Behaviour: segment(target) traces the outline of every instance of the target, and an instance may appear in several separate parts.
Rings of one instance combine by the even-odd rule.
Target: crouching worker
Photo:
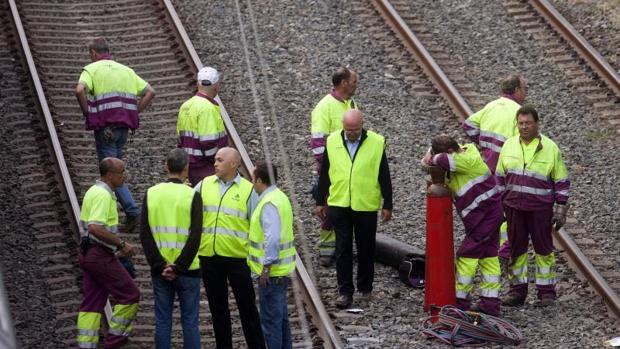
[[[469,310],[471,306],[471,298],[470,293],[473,288],[473,281],[479,265],[482,278],[480,300],[478,307],[479,311],[494,316],[498,316],[500,312],[500,305],[499,292],[501,287],[500,278],[501,271],[498,257],[499,237],[499,230],[503,220],[503,210],[501,202],[501,188],[483,160],[477,148],[472,144],[461,146],[451,137],[441,135],[433,138],[431,151],[424,156],[423,161],[426,165],[439,166],[448,172],[447,179],[447,186],[451,190],[455,207],[464,224],[465,230],[465,237],[456,254],[456,288],[457,306],[464,310]]]
[[[199,316],[200,285],[201,277],[197,254],[200,244],[202,229],[202,200],[200,195],[184,183],[188,175],[189,159],[184,150],[176,148],[170,152],[166,160],[166,169],[168,173],[168,180],[149,188],[144,198],[140,229],[140,237],[145,254],[151,269],[154,297],[155,319],[155,345],[157,349],[171,349],[172,310],[176,293],[179,299],[183,332],[183,349],[200,349]]]

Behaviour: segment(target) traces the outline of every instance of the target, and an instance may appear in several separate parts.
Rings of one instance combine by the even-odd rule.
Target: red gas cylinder
[[[453,230],[452,201],[450,190],[445,186],[445,171],[438,166],[430,166],[429,170],[431,177],[431,183],[427,190],[426,237],[425,262],[425,297],[424,308],[426,312],[431,311],[431,315],[436,315],[440,306],[456,303],[455,276]]]

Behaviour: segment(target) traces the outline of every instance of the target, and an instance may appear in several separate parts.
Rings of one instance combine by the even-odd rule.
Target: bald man
[[[358,255],[357,289],[361,294],[361,301],[365,303],[371,299],[374,270],[374,259],[377,218],[377,211],[381,208],[381,218],[385,222],[391,219],[392,209],[392,194],[391,181],[385,148],[385,140],[383,136],[363,128],[363,113],[358,110],[349,110],[343,114],[343,130],[332,133],[327,139],[319,180],[319,185],[315,213],[321,218],[329,216],[336,232],[336,262],[339,297],[335,303],[338,308],[348,308],[352,303],[355,289],[353,285],[353,263],[352,242],[354,234]]]
[[[265,344],[255,300],[255,295],[249,267],[247,263],[249,224],[253,209],[258,201],[258,197],[253,191],[252,183],[240,176],[238,170],[241,164],[241,158],[236,149],[225,147],[216,151],[214,164],[215,174],[206,178],[197,184],[195,190],[201,194],[203,205],[203,233],[198,254],[205,288],[211,313],[217,348],[233,348],[230,312],[228,305],[228,284],[230,283],[240,315],[247,346],[251,348],[264,348]]]

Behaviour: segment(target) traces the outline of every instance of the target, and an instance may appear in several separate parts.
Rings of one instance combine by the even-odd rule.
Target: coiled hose
[[[423,321],[421,330],[426,336],[437,339],[447,344],[454,346],[484,346],[491,342],[499,344],[518,345],[522,339],[522,334],[514,325],[503,319],[481,313],[467,311],[463,311],[451,305],[447,305],[442,307],[438,314],[427,318]]]

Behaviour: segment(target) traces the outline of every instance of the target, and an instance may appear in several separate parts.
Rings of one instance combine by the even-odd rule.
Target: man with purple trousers
[[[151,102],[155,94],[153,88],[130,68],[113,60],[107,41],[103,38],[94,38],[88,46],[92,63],[83,68],[75,93],[83,114],[86,119],[86,129],[94,131],[96,151],[99,162],[108,157],[122,158],[123,148],[127,141],[129,130],[135,131],[139,125],[139,115]],[[138,222],[140,211],[125,183],[115,190],[116,195],[126,215],[125,230],[130,233],[134,230]]]
[[[470,294],[473,288],[473,282],[479,265],[481,271],[480,298],[478,310],[489,315],[498,316],[500,312],[500,304],[499,293],[501,288],[500,277],[501,272],[498,257],[499,228],[503,220],[503,211],[501,201],[501,188],[483,160],[475,145],[469,144],[461,146],[451,137],[441,135],[433,138],[430,152],[424,157],[423,162],[427,165],[434,165],[443,168],[448,174],[447,186],[451,190],[455,207],[464,224],[465,230],[465,237],[456,254],[456,290],[457,306],[464,310],[470,310],[471,306]]]

